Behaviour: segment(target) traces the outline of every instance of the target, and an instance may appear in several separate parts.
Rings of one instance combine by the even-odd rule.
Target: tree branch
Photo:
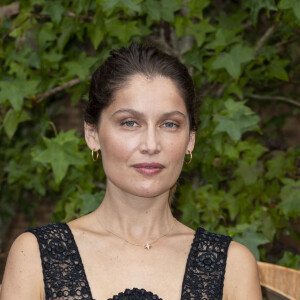
[[[251,95],[247,95],[247,97],[254,99],[262,100],[281,101],[291,104],[300,108],[300,102],[289,98],[278,96],[266,96],[255,94],[249,94]]]
[[[284,40],[279,42],[274,45],[277,47],[278,47],[288,44],[295,42],[298,40],[299,40],[299,36],[295,36],[297,37],[292,38],[289,40]]]
[[[75,79],[73,79],[61,85],[54,88],[49,91],[42,94],[37,95],[35,98],[37,101],[37,103],[39,103],[45,98],[63,90],[67,88],[73,87],[81,82],[81,79],[77,78]],[[89,77],[88,79],[89,81],[91,77]]]
[[[267,29],[267,30],[264,34],[258,41],[255,47],[254,56],[257,56],[259,52],[263,46],[264,44],[267,40],[273,33],[277,27],[278,24],[274,25],[273,25]]]

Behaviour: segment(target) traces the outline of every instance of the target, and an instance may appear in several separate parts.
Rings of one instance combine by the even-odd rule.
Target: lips
[[[133,168],[140,173],[146,175],[153,175],[157,174],[162,171],[165,167],[162,164],[158,163],[138,163],[140,164],[136,164],[132,165]]]

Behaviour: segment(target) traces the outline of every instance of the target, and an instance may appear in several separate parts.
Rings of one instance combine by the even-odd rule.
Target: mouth
[[[166,167],[159,163],[138,163],[140,164],[136,164],[132,165],[133,168],[140,173],[146,175],[154,175],[159,173]]]
[[[151,169],[156,168],[161,169],[165,168],[162,164],[158,163],[138,163],[140,164],[136,164],[132,165],[132,167],[137,168],[149,168]]]

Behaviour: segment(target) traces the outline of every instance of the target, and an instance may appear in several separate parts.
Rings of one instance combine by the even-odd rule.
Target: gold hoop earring
[[[184,161],[185,164],[190,164],[192,160],[192,152],[191,151],[187,151],[189,152],[188,155],[190,155],[190,159],[188,161]]]
[[[97,162],[99,158],[99,149],[97,152],[96,150],[92,150],[92,160],[95,162]],[[97,154],[95,159],[94,157],[94,151],[96,151]]]

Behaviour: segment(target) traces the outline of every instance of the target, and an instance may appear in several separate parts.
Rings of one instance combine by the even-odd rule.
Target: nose
[[[148,126],[144,131],[142,135],[141,143],[140,145],[140,149],[142,153],[146,153],[150,155],[156,154],[160,152],[161,150],[161,146],[159,134],[156,129],[155,126]]]

